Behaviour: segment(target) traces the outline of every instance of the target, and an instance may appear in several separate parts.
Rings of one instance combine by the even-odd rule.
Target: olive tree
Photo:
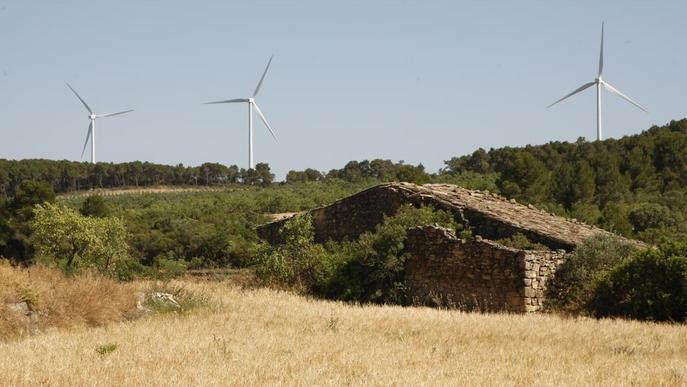
[[[34,210],[35,217],[31,224],[33,232],[32,239],[39,259],[56,263],[67,272],[73,272],[83,268],[93,268],[108,274],[113,274],[119,264],[130,259],[129,248],[126,242],[127,236],[125,225],[122,219],[113,217],[100,218],[83,216],[73,209],[67,208],[56,204],[44,203],[36,206]]]

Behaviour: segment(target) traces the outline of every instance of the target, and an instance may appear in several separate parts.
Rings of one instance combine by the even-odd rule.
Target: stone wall
[[[492,311],[532,312],[542,310],[545,304],[545,287],[558,266],[563,262],[565,251],[529,251],[514,249],[484,239],[463,240],[457,237],[453,231],[435,226],[425,226],[409,229],[406,250],[410,255],[406,263],[406,272],[405,281],[411,302],[420,304]]]
[[[385,215],[393,215],[405,201],[405,197],[402,193],[392,190],[378,189],[374,187],[333,203],[327,206],[314,209],[308,212],[312,215],[316,242],[323,243],[330,239],[338,241],[345,239],[355,240],[363,233],[372,230],[383,221]],[[262,225],[257,230],[260,237],[272,243],[281,243],[278,232],[281,227],[289,218]]]
[[[614,235],[607,231],[569,219],[556,216],[530,206],[526,206],[491,193],[469,190],[452,185],[440,184],[417,185],[409,183],[390,183],[376,186],[333,203],[327,206],[308,211],[313,217],[316,241],[325,242],[330,239],[338,241],[345,239],[356,239],[364,232],[373,230],[377,224],[382,222],[384,215],[392,215],[404,202],[416,205],[428,205],[451,212],[459,222],[470,227],[475,235],[494,240],[509,237],[516,233],[521,233],[531,241],[541,243],[553,250],[563,249],[569,252],[588,237],[601,234]],[[278,230],[289,218],[262,225],[257,229],[260,237],[273,243],[279,243]],[[644,244],[637,241],[625,240],[629,243],[639,246]]]

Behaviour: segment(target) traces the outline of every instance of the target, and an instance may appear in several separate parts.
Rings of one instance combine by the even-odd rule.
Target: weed
[[[339,318],[333,315],[331,315],[328,319],[326,325],[327,330],[332,332],[336,332],[338,331],[339,323]]]
[[[118,348],[117,344],[113,343],[107,343],[109,344],[104,344],[97,347],[96,347],[95,351],[100,355],[103,356],[113,352]]]

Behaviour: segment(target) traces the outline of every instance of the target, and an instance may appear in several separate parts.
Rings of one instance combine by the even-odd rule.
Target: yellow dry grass
[[[26,269],[13,268],[5,261],[0,261],[0,340],[32,334],[46,329],[85,326],[96,326],[115,321],[123,320],[136,310],[136,299],[133,285],[119,283],[112,280],[88,273],[77,277],[66,278],[58,269],[36,266]]]
[[[544,315],[484,315],[420,308],[357,306],[307,299],[293,294],[265,289],[243,290],[226,283],[186,284],[193,291],[208,294],[222,305],[218,308],[198,309],[184,315],[165,314],[98,328],[83,328],[53,332],[0,344],[0,384],[15,385],[391,385],[687,385],[687,331],[686,326],[609,320],[567,319]]]

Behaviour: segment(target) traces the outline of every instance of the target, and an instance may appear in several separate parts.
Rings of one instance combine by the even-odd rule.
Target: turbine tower
[[[262,85],[273,58],[273,56],[271,56],[255,90],[251,97],[210,102],[205,103],[208,104],[239,103],[248,103],[248,164],[250,169],[254,169],[253,148],[253,108],[257,113],[271,134],[274,139],[278,142],[275,134],[255,100],[256,97]]]
[[[95,114],[93,111],[80,95],[67,83],[67,85],[85,107],[89,113],[90,124],[89,125],[86,138],[82,152],[81,157],[82,159],[85,151],[90,137],[91,143],[91,163],[95,163],[95,122],[97,118],[109,117],[126,113],[133,111],[133,109],[114,113],[100,114]]]
[[[582,91],[592,86],[596,85],[597,105],[597,139],[598,141],[602,140],[601,93],[602,87],[611,92],[619,96],[640,109],[648,113],[647,110],[614,87],[602,78],[603,66],[604,31],[604,24],[602,21],[601,42],[598,76],[594,81],[585,84],[580,87],[569,94],[546,107],[548,108]]]

